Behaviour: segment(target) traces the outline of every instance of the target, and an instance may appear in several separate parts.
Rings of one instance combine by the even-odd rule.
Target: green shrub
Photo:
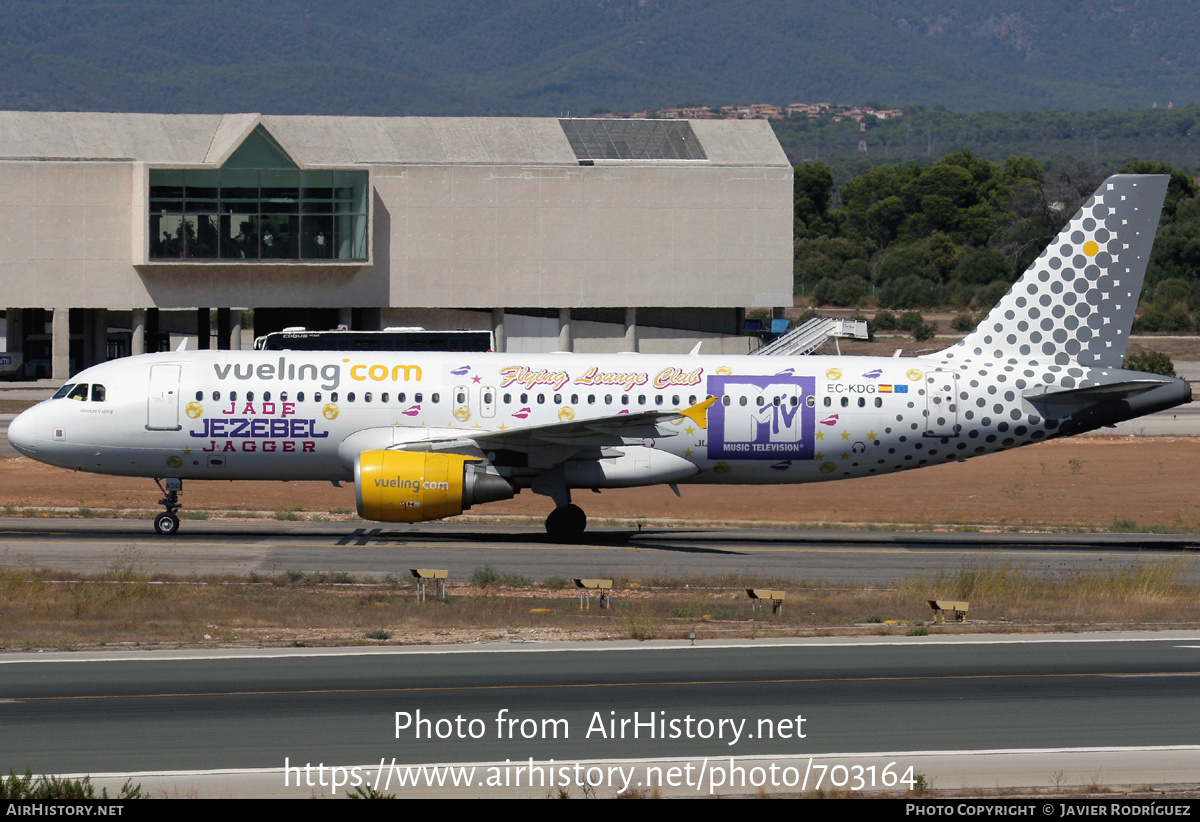
[[[957,314],[951,322],[952,329],[965,333],[969,333],[975,329],[978,323],[978,319],[969,314]]]
[[[1157,374],[1172,377],[1176,376],[1173,361],[1165,354],[1154,351],[1148,351],[1135,354],[1127,355],[1124,362],[1124,368],[1131,370]]]

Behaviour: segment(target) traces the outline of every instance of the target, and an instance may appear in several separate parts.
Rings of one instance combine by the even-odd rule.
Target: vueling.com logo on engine
[[[424,490],[441,491],[448,491],[450,487],[449,482],[426,481],[423,477],[415,480],[411,480],[399,478],[391,479],[374,479],[375,487],[380,488],[390,488],[410,490],[414,493]]]

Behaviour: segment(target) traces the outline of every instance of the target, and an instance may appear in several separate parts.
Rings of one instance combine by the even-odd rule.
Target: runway
[[[828,766],[892,762],[943,788],[1097,780],[1104,784],[1191,782],[1200,763],[1200,706],[1193,697],[1200,668],[1200,633],[1167,634],[805,640],[688,646],[682,642],[348,650],[344,649],[211,653],[17,654],[0,657],[0,760],[18,771],[135,774],[146,784],[167,785],[184,794],[310,796],[315,790],[287,767],[358,768],[359,776],[373,780],[383,762],[389,778],[400,778],[391,763],[617,762],[632,766],[745,765],[810,768],[809,756]],[[546,795],[546,789],[510,786],[405,789],[401,795]],[[617,788],[607,784],[597,795],[613,795]]]
[[[162,574],[282,574],[289,571],[347,573],[358,578],[407,577],[410,567],[448,568],[451,581],[463,581],[484,564],[537,581],[552,577],[607,576],[702,578],[732,575],[791,581],[887,583],[912,575],[983,564],[1010,563],[1032,572],[1052,575],[1084,569],[1099,570],[1167,561],[1184,563],[1184,573],[1200,578],[1200,536],[1163,534],[1061,534],[680,528],[594,529],[580,545],[552,542],[541,527],[435,523],[406,526],[366,526],[356,523],[185,521],[179,535],[167,539],[153,534],[148,523],[133,520],[0,518],[0,566],[45,568],[86,573],[101,573],[115,562],[135,563],[141,571]]]

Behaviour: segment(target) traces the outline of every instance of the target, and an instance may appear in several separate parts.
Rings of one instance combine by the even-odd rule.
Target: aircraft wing
[[[700,428],[707,428],[707,410],[717,399],[710,398],[689,408],[610,415],[525,427],[484,430],[417,426],[389,426],[364,429],[349,436],[339,445],[339,455],[346,466],[352,467],[357,456],[364,451],[379,450],[429,451],[460,454],[480,458],[487,452],[507,451],[525,453],[528,467],[546,469],[585,454],[596,459],[616,455],[607,450],[626,445],[642,445],[645,439],[677,436],[683,421],[690,421]]]
[[[689,419],[700,428],[707,428],[707,410],[717,400],[710,398],[702,402],[683,410],[634,412],[594,418],[580,419],[529,427],[489,431],[468,436],[485,448],[498,448],[523,449],[541,446],[595,447],[621,445],[636,440],[674,436],[680,433],[667,425]]]

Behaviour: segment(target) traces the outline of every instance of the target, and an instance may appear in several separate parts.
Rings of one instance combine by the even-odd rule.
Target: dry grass
[[[254,645],[446,642],[513,639],[686,638],[694,630],[698,638],[855,634],[903,635],[931,618],[927,598],[968,600],[971,604],[968,623],[928,626],[929,632],[1000,631],[1200,625],[1200,584],[1190,582],[1184,561],[1047,578],[1010,564],[983,564],[906,580],[892,588],[869,588],[838,584],[806,585],[732,578],[681,581],[616,579],[612,608],[581,611],[575,590],[524,581],[517,585],[450,585],[448,602],[418,603],[411,582],[355,580],[346,574],[181,578],[153,575],[140,568],[136,553],[118,553],[104,573],[93,578],[28,569],[0,569],[0,647],[7,649],[69,649],[120,643],[132,645]],[[745,587],[778,587],[788,591],[783,613],[751,609]]]

